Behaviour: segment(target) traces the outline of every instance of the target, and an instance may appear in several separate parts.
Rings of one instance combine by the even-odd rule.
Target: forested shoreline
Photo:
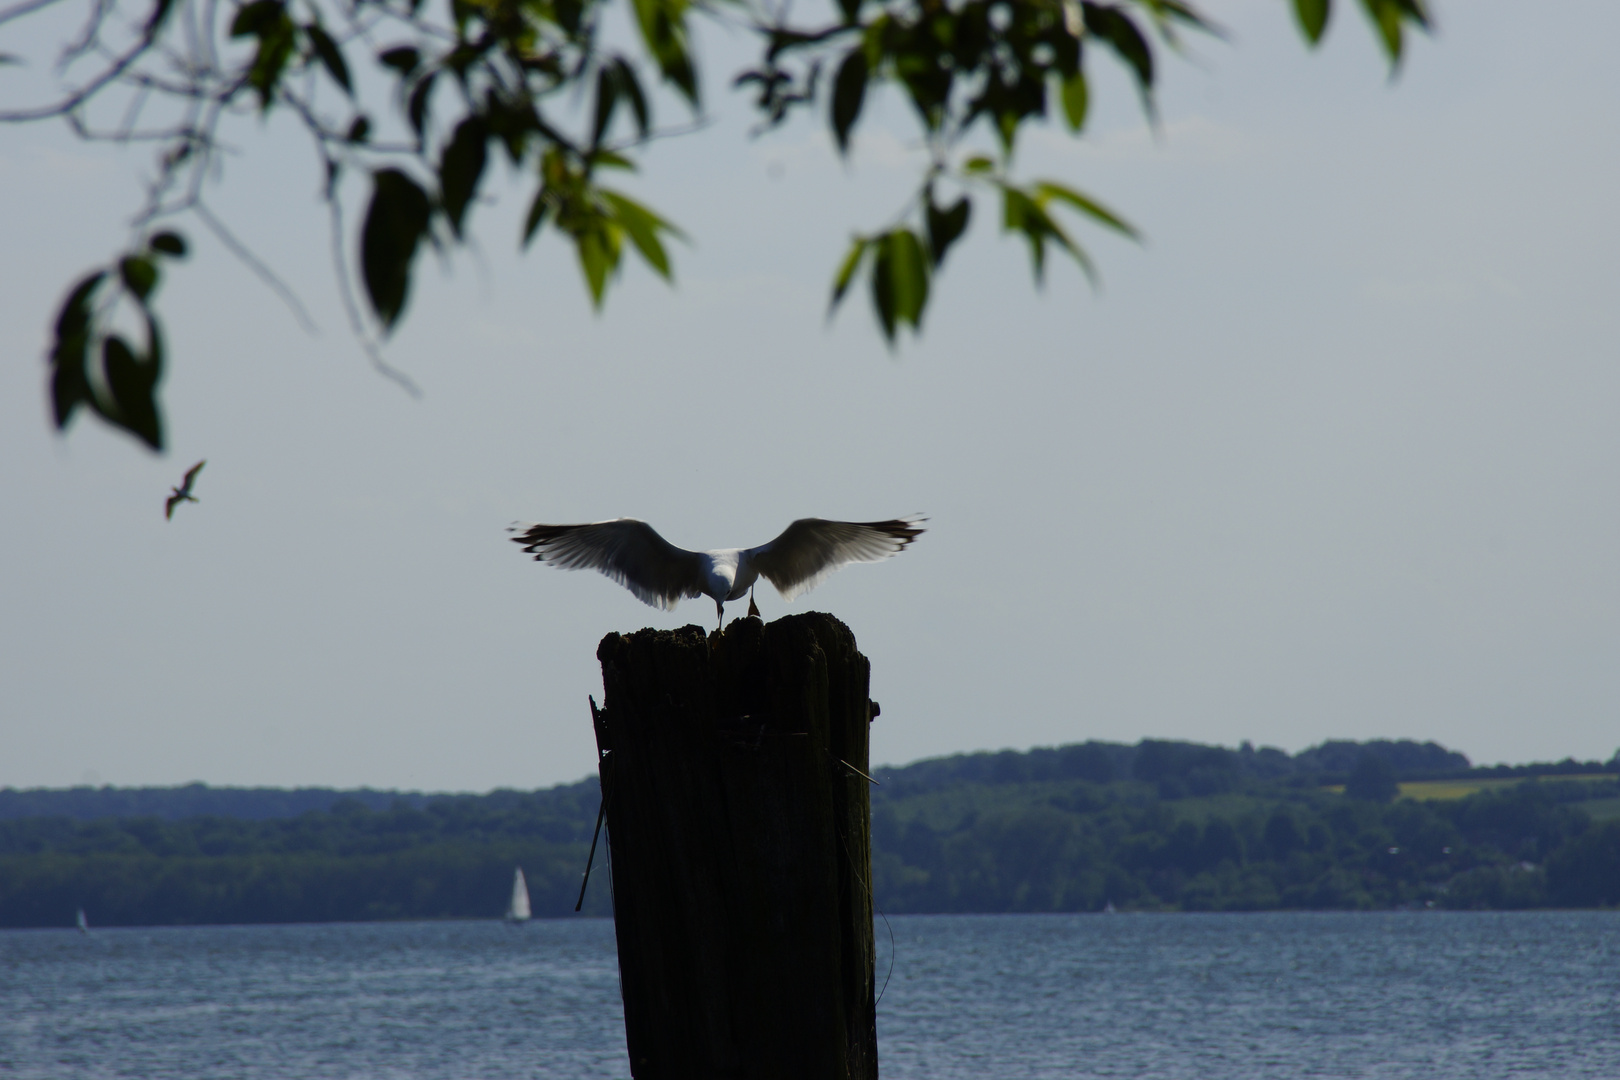
[[[1034,751],[961,755],[876,770],[872,798],[874,900],[886,913],[1183,910],[1598,907],[1620,905],[1620,759],[1482,769],[1433,742],[1330,742],[1300,753],[1147,740],[1133,745],[1094,742]],[[572,914],[600,795],[592,779],[533,792],[500,791],[478,796],[365,791],[175,788],[0,791],[0,927],[68,926],[82,907],[96,926],[495,917],[503,910],[513,866],[523,866],[538,917]],[[611,914],[606,876],[593,877],[583,913]]]

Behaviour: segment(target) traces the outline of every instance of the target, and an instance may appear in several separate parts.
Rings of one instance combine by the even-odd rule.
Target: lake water
[[[1186,1079],[1620,1077],[1620,913],[1428,913],[891,917],[878,925],[880,987],[894,962],[879,1008],[879,1052],[884,1077],[978,1080],[1091,1077]],[[0,1076],[8,1080],[365,1078],[627,1078],[612,926],[603,920],[567,920],[511,927],[478,922],[0,932]]]

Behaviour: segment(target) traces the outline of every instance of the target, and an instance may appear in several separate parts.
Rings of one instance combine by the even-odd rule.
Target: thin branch
[[[9,8],[0,10],[0,25],[17,18],[25,16],[33,12],[63,1],[61,0],[24,0],[24,2],[16,4]]]
[[[67,46],[57,62],[59,71],[64,70],[80,57],[100,45],[99,30],[116,4],[116,0],[95,0],[93,10],[85,25],[81,39]]]
[[[33,109],[8,112],[0,112],[0,123],[27,122],[67,115],[79,107],[106,86],[116,80],[151,47],[151,41],[144,37],[141,42],[101,74],[57,104]]]
[[[318,334],[318,328],[298,298],[287,285],[283,282],[218,220],[207,208],[199,199],[190,208],[228,249],[286,303],[308,334]]]
[[[350,141],[346,130],[341,131],[328,125],[315,113],[311,104],[298,96],[283,90],[280,100],[293,108],[304,122],[308,131],[322,144],[336,144],[348,152],[368,152],[382,154],[408,154],[414,156],[418,153],[415,143],[398,143],[376,142],[354,143]]]
[[[687,124],[653,131],[622,143],[607,145],[601,148],[611,153],[622,153],[658,140],[679,137],[696,133],[711,127],[715,121],[710,117],[704,117]]]
[[[123,120],[120,126],[121,130],[116,138],[117,142],[128,142],[135,133],[140,114],[144,108],[152,88],[143,85],[138,87],[132,95]]]

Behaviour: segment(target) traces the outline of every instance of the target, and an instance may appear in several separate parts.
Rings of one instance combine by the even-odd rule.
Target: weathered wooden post
[[[763,625],[756,619],[735,620],[725,631],[707,635],[700,627],[608,635],[597,649],[605,685],[605,706],[595,713],[629,1054],[636,1080],[745,1078],[749,1080],[874,1080],[877,1076],[868,784],[869,665],[847,627],[830,615],[808,612]]]

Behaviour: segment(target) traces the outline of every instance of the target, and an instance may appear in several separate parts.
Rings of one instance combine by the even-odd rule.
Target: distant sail
[[[77,911],[77,928],[82,933],[88,933],[89,929],[84,909],[80,908]]]
[[[505,917],[509,922],[518,923],[525,922],[531,918],[531,909],[529,896],[523,872],[519,866],[515,871],[512,893],[508,912]]]

